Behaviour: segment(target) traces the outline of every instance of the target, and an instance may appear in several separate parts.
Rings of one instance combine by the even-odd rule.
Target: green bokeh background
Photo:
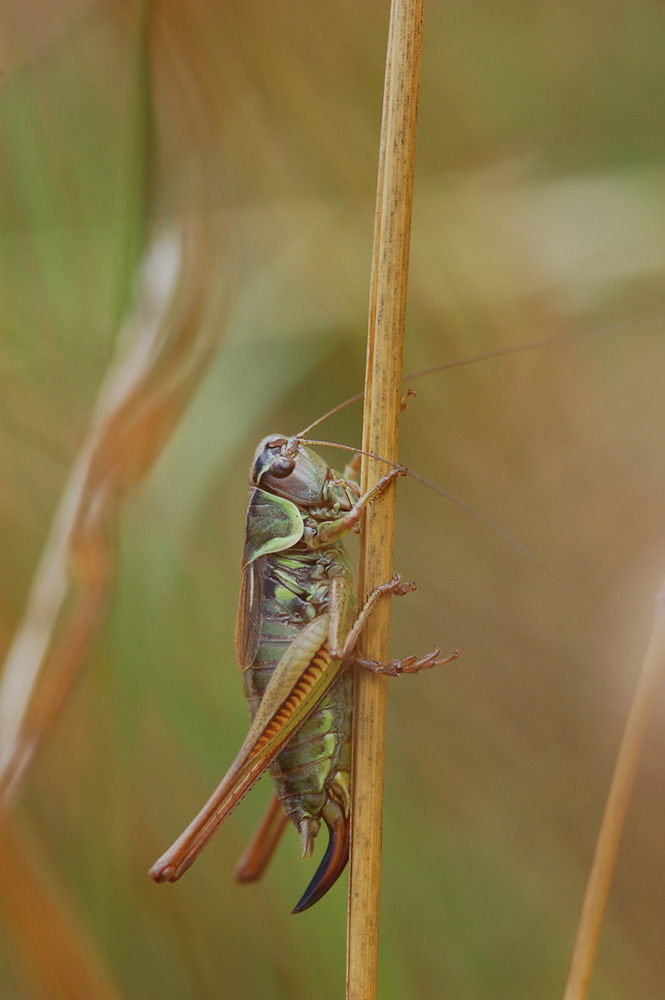
[[[257,439],[272,431],[293,432],[361,387],[388,3],[333,0],[305,6],[286,0],[116,2],[7,0],[3,9],[0,277],[0,641],[6,650],[20,618],[48,527],[83,436],[130,302],[138,261],[151,236],[196,215],[213,241],[217,279],[206,321],[222,338],[221,347],[158,464],[120,511],[118,578],[106,624],[77,688],[40,751],[10,817],[37,886],[54,898],[112,996],[168,1000],[325,1000],[344,996],[345,880],[315,908],[296,918],[289,913],[312,873],[291,833],[260,886],[238,887],[230,875],[268,796],[261,783],[178,885],[155,886],[146,870],[201,805],[234,756],[248,725],[232,648],[248,465]],[[402,421],[402,461],[481,511],[562,574],[590,607],[477,520],[414,482],[399,482],[397,569],[420,590],[394,607],[394,655],[460,644],[463,658],[433,674],[393,683],[390,693],[379,994],[382,1000],[542,1000],[561,996],[598,823],[665,565],[664,335],[665,192],[665,10],[645,1],[432,3],[426,14],[407,333],[406,370],[568,331],[604,328],[597,335],[436,375],[420,381]],[[591,995],[596,1000],[660,1000],[664,994],[665,848],[665,704],[658,698],[618,865]],[[72,995],[45,978],[50,930],[36,941],[0,902],[2,996],[13,1000]],[[327,437],[357,444],[361,416],[356,406],[325,427]]]

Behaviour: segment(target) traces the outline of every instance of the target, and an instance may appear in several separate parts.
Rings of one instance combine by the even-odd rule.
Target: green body
[[[316,835],[321,821],[332,808],[340,807],[348,816],[351,751],[352,673],[344,669],[269,767],[277,794],[285,812],[299,830],[304,819],[309,819],[312,834]],[[320,550],[304,551],[295,546],[283,553],[262,557],[263,597],[259,644],[253,661],[243,672],[243,685],[253,719],[268,683],[284,652],[306,623],[328,610],[331,574],[344,574],[351,583],[352,577],[347,557],[340,542]]]
[[[329,541],[319,528],[336,522],[358,499],[358,486],[332,470],[312,449],[299,445],[292,474],[279,478],[270,471],[278,440],[283,451],[285,440],[273,436],[260,444],[251,470],[243,577],[236,638],[237,655],[251,716],[255,717],[272,676],[296,637],[316,618],[329,614],[333,578],[344,595],[343,626],[346,631],[355,613],[354,577],[340,538]],[[331,826],[348,823],[351,753],[352,676],[340,660],[339,674],[269,766],[282,807],[301,833],[305,847],[311,847],[323,818]]]

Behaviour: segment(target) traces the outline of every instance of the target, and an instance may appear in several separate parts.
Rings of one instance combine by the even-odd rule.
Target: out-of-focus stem
[[[651,711],[658,686],[665,671],[665,580],[658,597],[655,621],[623,737],[601,825],[578,928],[564,1000],[586,1000],[604,915],[629,801]]]

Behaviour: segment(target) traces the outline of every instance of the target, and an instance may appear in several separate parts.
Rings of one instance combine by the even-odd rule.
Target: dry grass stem
[[[398,452],[398,430],[416,132],[424,8],[424,0],[393,0],[387,53],[370,299],[363,435],[363,449],[396,461]],[[352,836],[349,893],[347,957],[347,1000],[372,1000],[376,996],[385,736],[386,680],[361,670],[355,682]],[[392,576],[395,497],[392,488],[367,511],[360,552],[359,587],[361,598]],[[362,638],[363,652],[375,659],[387,660],[389,648],[390,600],[381,602]],[[363,461],[362,488],[367,489],[386,469],[372,459]]]
[[[587,997],[604,914],[632,788],[658,686],[665,671],[665,580],[658,597],[655,621],[623,737],[601,825],[578,928],[564,1000],[583,1000]]]

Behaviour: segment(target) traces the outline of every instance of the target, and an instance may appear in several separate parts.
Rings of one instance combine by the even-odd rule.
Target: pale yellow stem
[[[392,0],[385,82],[370,299],[363,435],[363,448],[395,462],[398,451],[398,430],[418,98],[421,60],[424,0]],[[347,1000],[372,1000],[376,997],[385,735],[386,679],[362,670],[355,679],[353,795],[347,953]],[[392,577],[395,496],[393,487],[367,510],[360,553],[359,586],[361,600],[374,588]],[[390,599],[382,600],[361,638],[362,651],[372,659],[387,660],[389,650]],[[386,469],[372,459],[363,461],[362,490],[367,489]]]

